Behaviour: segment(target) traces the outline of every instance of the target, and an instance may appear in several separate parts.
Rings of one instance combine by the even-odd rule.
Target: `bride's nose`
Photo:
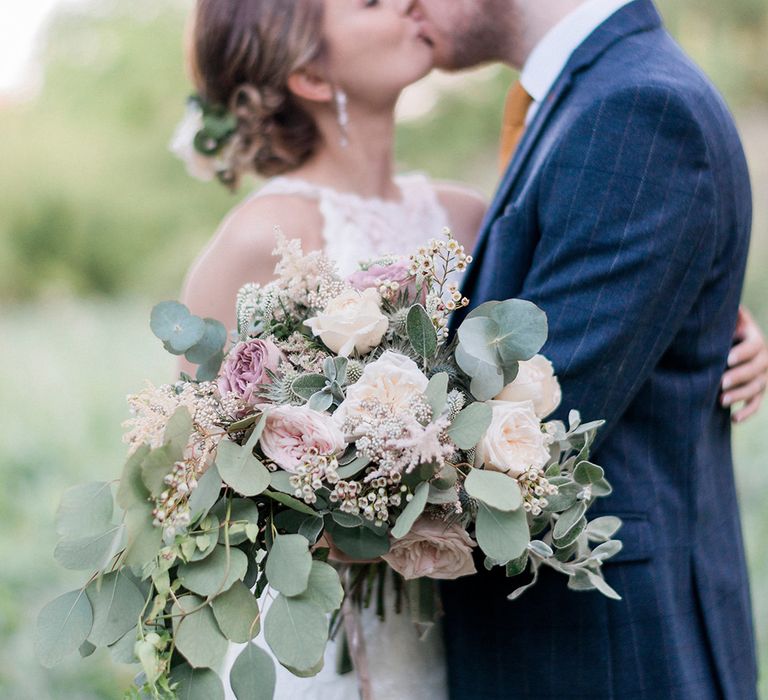
[[[395,0],[396,6],[399,12],[405,16],[411,14],[417,4],[417,0]]]

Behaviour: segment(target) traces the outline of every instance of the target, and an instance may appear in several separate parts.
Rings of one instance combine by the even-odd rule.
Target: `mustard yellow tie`
[[[518,80],[510,90],[506,99],[501,137],[500,160],[500,171],[505,171],[525,131],[525,119],[533,100]]]

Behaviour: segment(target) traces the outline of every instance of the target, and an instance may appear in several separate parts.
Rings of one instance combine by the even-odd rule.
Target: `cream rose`
[[[426,577],[434,579],[453,579],[477,573],[472,556],[472,548],[477,545],[460,525],[422,517],[413,526],[410,532],[400,540],[393,540],[389,552],[382,557],[393,569],[407,579]]]
[[[347,358],[354,351],[362,355],[369,352],[380,343],[388,328],[388,319],[382,312],[380,306],[380,296],[377,290],[371,289],[360,291],[350,289],[331,300],[321,314],[306,321],[306,325],[310,328],[315,336],[319,336],[325,345],[334,352]]]
[[[304,406],[282,406],[269,409],[264,430],[259,443],[265,456],[287,472],[295,473],[309,451],[315,449],[320,455],[336,455],[345,449],[346,441],[338,426],[328,414],[321,413]]]
[[[495,400],[515,402],[532,401],[537,416],[541,419],[545,418],[558,408],[562,398],[560,385],[555,375],[553,366],[549,360],[542,355],[537,355],[531,359],[519,363],[519,372],[514,381],[506,386]]]
[[[520,476],[530,467],[541,468],[549,461],[548,437],[543,433],[532,401],[515,402],[501,401],[488,401],[493,413],[491,424],[477,447],[476,462],[492,469],[510,474],[515,477]]]
[[[387,351],[377,360],[366,366],[360,379],[346,390],[346,398],[334,415],[335,419],[343,423],[348,417],[364,413],[363,402],[374,399],[392,408],[395,415],[412,410],[414,398],[423,397],[429,381],[413,360],[399,353]]]

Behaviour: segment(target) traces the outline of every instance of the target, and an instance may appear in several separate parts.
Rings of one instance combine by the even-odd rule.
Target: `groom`
[[[452,700],[526,698],[750,700],[756,698],[756,666],[748,583],[731,459],[729,413],[718,405],[719,380],[731,345],[749,243],[751,199],[747,167],[732,118],[719,95],[666,32],[652,0],[419,0],[413,10],[443,67],[456,69],[494,60],[524,69],[508,103],[507,147],[510,160],[482,230],[465,291],[474,303],[516,297],[532,300],[547,312],[552,335],[543,352],[553,361],[564,391],[560,419],[576,406],[587,420],[607,418],[596,445],[595,461],[604,466],[615,491],[601,511],[622,516],[624,550],[605,567],[606,579],[624,598],[618,603],[595,593],[575,593],[546,568],[538,584],[517,603],[503,597],[519,584],[495,570],[444,584],[445,634]]]

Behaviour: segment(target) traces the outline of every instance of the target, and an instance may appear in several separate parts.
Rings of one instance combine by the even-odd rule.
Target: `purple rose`
[[[358,271],[349,276],[348,280],[352,287],[359,291],[362,291],[369,288],[379,289],[383,285],[387,285],[395,282],[399,288],[406,286],[412,281],[413,277],[410,273],[409,268],[409,261],[406,259],[402,259],[390,265],[373,264],[368,269]]]
[[[269,383],[270,379],[268,371],[276,372],[283,357],[277,346],[269,340],[252,339],[245,342],[238,343],[229,354],[220,371],[218,379],[218,387],[221,394],[233,393],[242,398],[247,402],[253,404],[257,401],[256,391],[259,385]]]

